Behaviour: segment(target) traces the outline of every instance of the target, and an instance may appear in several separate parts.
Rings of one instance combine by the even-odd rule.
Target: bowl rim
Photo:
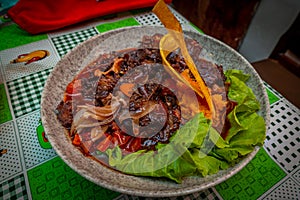
[[[86,45],[92,42],[102,39],[111,35],[119,33],[127,30],[149,28],[164,28],[161,26],[147,26],[142,25],[138,26],[134,26],[116,29],[93,36],[85,41],[81,43],[74,48],[62,57],[60,61],[56,65],[48,77],[43,90],[41,100],[41,118],[44,129],[50,143],[57,154],[67,165],[84,177],[94,183],[105,188],[127,194],[148,197],[166,197],[186,195],[212,187],[226,180],[236,174],[252,160],[260,149],[257,145],[251,153],[250,153],[237,164],[227,170],[222,176],[218,176],[219,172],[213,175],[208,175],[214,178],[214,181],[207,184],[195,184],[189,185],[184,188],[178,186],[172,188],[157,190],[149,190],[149,188],[144,187],[136,188],[124,186],[118,186],[106,180],[99,181],[98,177],[93,177],[86,168],[82,168],[73,162],[71,162],[69,158],[70,152],[64,151],[60,148],[58,146],[55,136],[51,133],[53,126],[48,119],[49,109],[48,111],[47,104],[48,98],[47,96],[48,88],[51,87],[51,82],[64,61],[69,59],[72,55],[74,51],[78,51]],[[252,68],[254,76],[259,80],[259,87],[265,87],[259,75],[247,60],[235,50],[226,44],[210,36],[202,34],[198,32],[188,31],[184,30],[184,34],[189,33],[192,35],[196,34],[206,38],[219,45],[223,46],[240,57],[247,66]],[[265,90],[262,90],[263,96],[263,101],[266,101],[265,116],[266,130],[268,130],[270,119],[269,120],[270,113],[269,102],[267,94]],[[121,174],[118,172],[121,176],[131,177],[129,178],[134,181],[140,179],[146,180],[147,178]],[[162,184],[166,184],[158,180],[153,181]],[[82,155],[81,158],[88,158]],[[195,177],[191,177],[187,179],[192,179]],[[97,161],[98,166],[100,165]],[[114,170],[108,169],[112,171]]]

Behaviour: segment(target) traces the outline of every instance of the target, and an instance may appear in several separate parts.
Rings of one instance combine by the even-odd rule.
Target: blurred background
[[[8,9],[14,5],[15,5],[18,0],[0,0],[0,15],[2,15],[6,13]]]
[[[203,0],[173,0],[173,4],[176,10],[201,29],[204,33],[212,36],[222,41],[238,51],[253,65],[263,79],[282,94],[289,100],[297,106],[300,107],[300,27],[300,0]]]

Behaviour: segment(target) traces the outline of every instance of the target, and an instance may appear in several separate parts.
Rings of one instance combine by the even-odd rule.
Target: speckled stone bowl
[[[81,175],[91,181],[103,187],[123,193],[141,196],[161,197],[186,195],[192,193],[211,187],[222,182],[235,174],[243,168],[255,155],[259,149],[258,147],[240,162],[236,165],[226,170],[220,171],[216,174],[205,177],[191,177],[187,178],[180,184],[170,181],[164,181],[157,179],[133,176],[120,173],[103,166],[97,162],[84,156],[80,151],[73,146],[65,131],[56,118],[55,111],[56,107],[62,99],[65,89],[67,85],[81,69],[94,60],[100,53],[107,52],[111,50],[119,50],[131,47],[136,47],[143,35],[151,35],[155,33],[166,33],[165,29],[161,27],[145,26],[120,29],[95,36],[79,45],[61,59],[48,78],[43,91],[41,103],[41,116],[43,125],[48,138],[58,155],[73,169]],[[194,32],[186,31],[185,35],[196,40],[210,53],[210,57],[215,63],[223,65],[224,69],[239,69],[252,76],[247,83],[253,90],[261,105],[261,109],[258,113],[265,118],[267,129],[269,124],[269,101],[262,82],[259,76],[250,64],[239,54],[234,50],[221,42],[211,37]]]

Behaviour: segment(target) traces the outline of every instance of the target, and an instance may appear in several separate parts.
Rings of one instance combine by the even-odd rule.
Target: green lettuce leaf
[[[230,84],[228,94],[228,98],[233,101],[237,102],[237,105],[231,113],[229,113],[228,118],[230,122],[231,126],[229,133],[226,138],[226,141],[228,141],[235,135],[241,131],[248,129],[249,122],[256,118],[256,111],[260,110],[260,105],[255,96],[252,90],[248,87],[244,81],[248,79],[241,71],[235,70],[229,70],[224,73],[227,78],[226,82]]]
[[[224,148],[214,148],[213,152],[220,157],[226,160],[230,163],[235,163],[235,160],[253,151],[255,146],[262,146],[265,139],[266,133],[265,123],[263,118],[256,113],[260,108],[260,105],[252,91],[244,82],[247,78],[243,74],[241,71],[235,70],[229,70],[225,72],[226,78],[227,76],[227,81],[230,85],[228,96],[229,99],[238,103],[231,113],[228,114],[228,118],[231,125],[229,132],[225,140],[228,144],[230,145]]]
[[[229,166],[227,162],[217,158],[211,155],[208,155],[202,152],[201,150],[197,149],[190,149],[190,151],[189,151],[191,154],[194,162],[197,169],[198,174],[204,177],[210,174],[214,174],[218,172],[221,169],[227,169]]]
[[[250,75],[242,73],[240,70],[234,69],[230,69],[232,70],[228,70],[224,72],[225,76],[228,77],[235,77],[239,79],[241,81],[245,83],[250,77]]]
[[[108,149],[106,153],[109,159],[109,165],[125,173],[143,176],[160,177],[166,177],[177,182],[180,182],[182,177],[195,174],[196,168],[192,156],[189,152],[188,147],[192,146],[197,147],[201,146],[208,131],[210,126],[210,122],[204,116],[202,112],[190,120],[171,137],[169,144],[160,144],[156,146],[157,151],[147,151],[143,150],[132,153],[122,157],[122,153],[119,147],[115,147],[114,149]]]

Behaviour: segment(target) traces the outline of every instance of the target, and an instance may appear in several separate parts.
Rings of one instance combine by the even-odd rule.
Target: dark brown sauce
[[[100,56],[97,60],[82,70],[66,88],[65,97],[57,107],[57,118],[68,131],[74,145],[78,147],[85,155],[89,156],[98,152],[103,152],[109,148],[113,148],[118,145],[125,154],[143,149],[151,150],[155,150],[155,146],[159,143],[168,143],[170,138],[180,127],[184,122],[181,115],[181,110],[177,99],[170,89],[158,84],[145,84],[139,87],[135,90],[130,98],[129,107],[131,114],[137,115],[144,110],[152,103],[157,105],[154,110],[140,117],[137,122],[139,126],[139,134],[144,137],[134,137],[132,132],[133,128],[133,120],[129,118],[120,121],[116,118],[110,121],[99,130],[93,129],[95,126],[87,127],[83,127],[73,130],[72,124],[77,112],[81,109],[80,105],[91,105],[97,108],[101,108],[110,105],[112,101],[112,93],[118,82],[128,71],[142,65],[153,63],[163,63],[158,48],[149,48],[157,45],[161,36],[144,37],[142,45],[149,47],[142,49],[131,49],[130,51],[116,52]],[[212,95],[219,94],[226,103],[226,115],[233,109],[236,104],[228,99],[222,92],[226,87],[225,82],[225,77],[222,68],[200,58],[195,60],[195,64],[199,67],[199,71],[206,84],[211,90]],[[179,72],[188,68],[181,56],[172,52],[167,58],[173,67]],[[192,52],[199,53],[202,48],[191,40],[188,44]],[[163,125],[160,130],[142,129],[151,123],[158,123]],[[230,123],[226,119],[220,136],[226,138]],[[172,79],[168,80],[164,80],[172,89],[179,90],[183,88],[174,86]],[[126,80],[130,83],[145,77],[136,75]],[[98,119],[84,119],[91,124],[96,124],[102,121]],[[116,63],[118,71],[110,71]],[[199,97],[198,105],[205,106]],[[99,71],[109,73],[99,75]],[[155,131],[156,135],[150,135]],[[89,111],[89,114],[94,111]]]

